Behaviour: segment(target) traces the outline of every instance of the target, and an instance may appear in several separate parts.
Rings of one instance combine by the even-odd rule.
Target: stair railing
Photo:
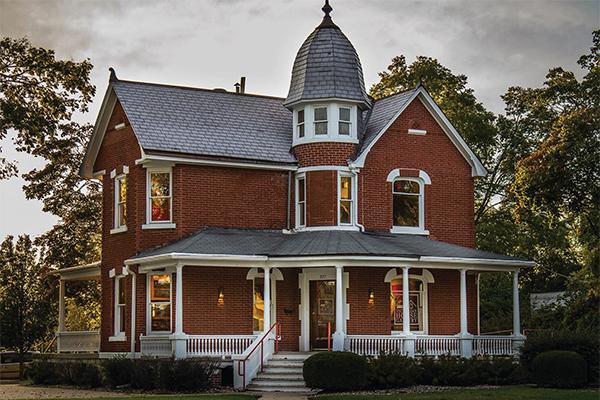
[[[274,347],[274,353],[278,353],[278,345],[280,338],[280,334],[281,330],[280,323],[276,322],[265,332],[259,337],[253,343],[237,360],[237,375],[242,378],[242,383],[241,388],[245,390],[248,374],[252,377],[258,372],[258,365],[260,365],[260,371],[262,372],[264,367],[265,349],[265,340],[266,342],[275,330]],[[251,370],[247,374],[247,363],[255,352],[255,351],[260,348],[260,363],[253,362],[255,363],[250,366]],[[250,361],[254,361],[255,357]]]

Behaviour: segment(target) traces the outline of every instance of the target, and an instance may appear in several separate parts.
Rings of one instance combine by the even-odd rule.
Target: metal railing
[[[241,388],[245,389],[247,381],[251,380],[258,372],[263,370],[265,358],[266,358],[273,354],[278,352],[278,345],[280,338],[280,324],[277,322],[271,326],[269,330],[264,333],[254,341],[250,347],[239,356],[239,359],[234,359],[237,363],[237,376],[242,378]],[[274,347],[274,351],[270,347],[269,339],[272,334],[275,330]],[[260,348],[260,357],[258,361],[256,359],[256,350]],[[265,356],[265,342],[267,342],[267,353]],[[250,361],[250,367],[247,371],[247,362]]]

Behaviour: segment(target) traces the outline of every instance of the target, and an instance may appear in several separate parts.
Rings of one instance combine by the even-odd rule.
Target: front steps
[[[302,370],[304,361],[312,354],[304,353],[281,352],[273,355],[272,359],[268,361],[263,370],[247,386],[247,390],[258,392],[282,392],[309,393],[313,391],[306,386],[303,377]]]

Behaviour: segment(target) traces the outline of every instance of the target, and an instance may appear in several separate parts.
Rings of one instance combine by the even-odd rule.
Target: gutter
[[[136,279],[137,275],[130,267],[126,265],[125,268],[128,273],[132,275],[131,304],[131,321],[130,344],[130,350],[132,360],[135,356],[136,334],[136,299],[137,301],[136,292]]]

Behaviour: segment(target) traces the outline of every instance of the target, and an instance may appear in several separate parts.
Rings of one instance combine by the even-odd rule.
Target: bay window
[[[170,171],[148,171],[148,206],[149,212],[148,217],[148,223],[167,223],[171,222],[172,216],[172,189],[171,178],[172,176]]]
[[[340,173],[339,178],[339,197],[339,216],[339,225],[349,225],[353,223],[353,192],[352,175]]]
[[[297,124],[296,129],[298,138],[303,138],[305,135],[305,114],[304,109],[302,109],[297,111]]]
[[[351,132],[351,109],[346,107],[339,107],[338,135],[345,135],[349,136]]]
[[[171,274],[152,274],[148,276],[149,282],[149,300],[148,304],[149,312],[149,328],[150,332],[171,332]]]
[[[296,178],[296,226],[297,228],[306,226],[306,181],[304,175],[300,175],[300,176]]]
[[[328,111],[327,107],[315,107],[314,110],[314,129],[315,135],[328,135]]]

